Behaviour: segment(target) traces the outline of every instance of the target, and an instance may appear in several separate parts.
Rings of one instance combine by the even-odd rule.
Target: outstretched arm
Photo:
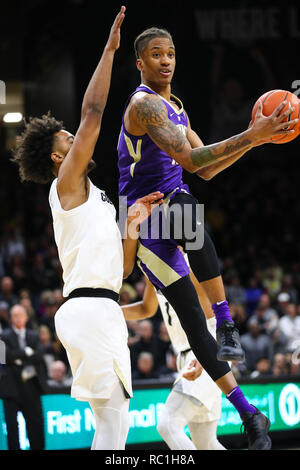
[[[244,154],[248,152],[253,146],[249,145],[245,150],[240,151],[233,155],[228,157],[222,161],[213,163],[198,170],[196,173],[198,176],[205,180],[209,180],[241,158]],[[204,146],[202,141],[195,131],[191,130],[190,123],[188,123],[187,138],[192,148],[195,148]]]
[[[83,100],[81,112],[81,120],[71,148],[66,157],[61,165],[58,176],[58,186],[59,194],[68,193],[78,189],[78,185],[87,171],[87,167],[92,157],[99,134],[101,125],[102,118],[106,104],[110,86],[111,75],[115,51],[119,48],[120,42],[120,28],[125,16],[125,7],[122,6],[111,28],[109,37],[101,58],[86,90]]]
[[[200,169],[217,162],[222,162],[229,157],[231,157],[238,152],[247,151],[250,147],[279,133],[283,133],[288,134],[294,131],[289,129],[298,121],[296,120],[289,122],[289,128],[286,130],[286,123],[282,121],[287,117],[291,110],[279,115],[286,103],[284,102],[279,105],[270,116],[267,117],[262,114],[262,105],[258,108],[254,122],[247,130],[237,135],[220,142],[210,145],[192,148],[189,142],[176,125],[169,120],[167,110],[159,97],[155,95],[146,94],[141,96],[136,96],[130,105],[129,116],[140,130],[141,134],[147,133],[150,137],[161,149],[167,153],[186,170],[191,173],[196,173]]]

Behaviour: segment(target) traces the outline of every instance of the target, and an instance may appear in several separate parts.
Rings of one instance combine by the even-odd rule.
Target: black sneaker
[[[226,320],[221,323],[221,324],[216,331],[216,338],[218,346],[217,359],[220,361],[233,361],[231,360],[240,361],[245,361],[245,354],[241,346],[240,341],[238,329],[234,325],[234,323]]]
[[[271,439],[267,434],[270,427],[270,420],[255,407],[257,411],[253,414],[250,412],[246,412],[241,416],[242,422],[243,420],[244,431],[248,439],[248,450],[267,450],[271,449],[272,445]]]

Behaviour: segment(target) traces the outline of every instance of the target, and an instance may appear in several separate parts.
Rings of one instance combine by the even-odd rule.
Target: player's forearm
[[[110,86],[113,62],[114,58],[115,51],[107,46],[106,46],[103,52],[102,56],[98,65],[91,79],[87,88],[83,99],[82,108],[82,117],[83,119],[87,112],[92,111],[102,116],[105,108],[108,96]]]
[[[131,273],[134,267],[135,262],[136,258],[138,237],[139,225],[135,223],[133,219],[127,218],[125,228],[125,232],[123,238],[123,257],[124,263],[123,274],[123,278],[126,279]]]
[[[197,175],[202,178],[206,180],[210,180],[211,179],[219,173],[224,170],[230,166],[238,160],[253,147],[251,145],[244,150],[243,150],[227,158],[220,162],[212,163],[212,164],[202,168],[196,172]]]
[[[152,299],[145,299],[145,296],[142,301],[140,301],[127,305],[121,307],[125,318],[125,320],[141,320],[152,317],[156,313],[158,306],[158,302]]]
[[[218,143],[205,146],[199,148],[195,148],[190,151],[190,158],[192,165],[190,168],[190,172],[197,173],[200,169],[211,166],[213,164],[219,164],[219,168],[224,165],[222,169],[226,168],[226,159],[227,161],[227,167],[235,161],[235,157],[240,158],[245,152],[249,150],[254,143],[251,132],[249,129],[244,132]],[[228,161],[229,158],[232,158],[232,162]]]
[[[143,302],[144,301],[139,301],[125,306],[121,306],[125,319],[126,320],[132,320],[137,321],[145,319],[151,316],[152,316],[149,311],[148,313],[144,307]]]

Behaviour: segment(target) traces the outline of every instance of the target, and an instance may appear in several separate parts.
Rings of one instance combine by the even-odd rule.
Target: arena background
[[[135,67],[133,40],[142,30],[153,25],[166,28],[171,32],[176,46],[177,64],[172,90],[183,102],[189,115],[192,126],[205,143],[212,143],[240,132],[248,126],[252,106],[258,97],[267,90],[278,88],[291,91],[300,96],[300,77],[298,63],[300,32],[300,9],[295,2],[242,1],[226,2],[226,8],[217,2],[167,1],[161,0],[144,3],[128,1],[125,21],[122,27],[121,46],[116,55],[109,97],[95,154],[98,167],[92,178],[109,196],[118,208],[118,177],[116,148],[123,108],[127,97],[139,83],[139,75]],[[9,112],[20,112],[26,118],[51,112],[56,118],[64,121],[66,129],[75,134],[79,122],[82,96],[100,57],[113,19],[121,4],[112,0],[106,5],[86,0],[77,0],[44,2],[39,0],[20,1],[1,2],[0,61],[0,163],[1,225],[0,277],[10,276],[14,282],[14,294],[18,296],[22,289],[28,289],[37,327],[40,323],[41,293],[61,288],[60,269],[54,244],[48,200],[48,187],[19,183],[17,169],[9,162],[16,135],[22,130],[22,123],[4,123],[3,116]],[[267,145],[251,150],[239,161],[209,182],[185,173],[184,178],[199,201],[205,204],[206,224],[216,244],[224,278],[241,335],[248,332],[247,322],[257,306],[238,299],[255,279],[257,287],[267,294],[279,318],[284,315],[278,304],[278,293],[289,292],[291,302],[300,314],[300,246],[298,232],[300,213],[299,186],[299,139],[284,145]],[[283,375],[252,378],[250,372],[236,371],[241,383],[294,384],[297,390],[292,405],[294,418],[274,435],[276,448],[299,447],[300,428],[299,365],[291,362]],[[124,287],[123,302],[141,297],[143,282],[137,268]],[[170,380],[160,379],[136,384],[135,389],[170,386]],[[163,448],[163,444],[146,439],[139,448]],[[231,439],[229,445],[238,448],[244,445],[235,431],[236,443]],[[160,321],[159,311],[153,327],[157,335]],[[227,109],[236,110],[234,117],[226,113]]]

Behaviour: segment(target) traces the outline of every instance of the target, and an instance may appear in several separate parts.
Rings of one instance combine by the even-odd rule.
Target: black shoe
[[[241,346],[240,341],[238,329],[234,325],[234,323],[226,320],[221,323],[221,324],[216,331],[216,337],[218,346],[217,359],[220,361],[233,361],[231,360],[240,361],[245,361],[245,354]]]
[[[271,449],[272,445],[271,439],[267,434],[270,427],[270,420],[256,408],[256,412],[253,414],[250,412],[246,412],[241,416],[243,423],[244,427],[244,431],[247,436],[248,440],[248,450],[267,450]]]

